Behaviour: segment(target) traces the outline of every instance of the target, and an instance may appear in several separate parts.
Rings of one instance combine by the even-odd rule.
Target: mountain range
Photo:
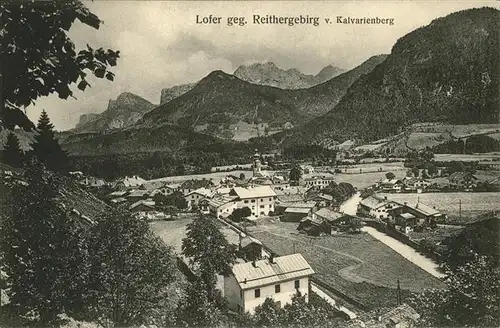
[[[263,63],[256,63],[249,65],[241,65],[234,71],[233,75],[244,81],[249,82],[254,84],[271,86],[283,89],[294,89],[307,88],[324,82],[344,72],[345,70],[329,65],[325,67],[316,75],[311,75],[305,74],[296,69],[291,69],[285,70],[280,68],[272,62],[267,62]],[[174,86],[170,88],[162,89],[161,94],[160,104],[164,104],[174,99],[191,90],[197,83],[191,83]]]
[[[222,136],[234,137],[235,130],[246,124],[254,125],[265,124],[270,130],[282,130],[288,127],[301,125],[313,118],[318,117],[334,107],[353,82],[362,75],[370,71],[378,64],[384,60],[385,55],[373,57],[351,70],[335,77],[321,84],[305,89],[282,89],[275,87],[246,82],[235,75],[230,75],[221,71],[214,71],[197,83],[191,90],[167,103],[161,105],[144,115],[141,123],[149,127],[162,124],[179,125],[187,128],[221,137]],[[276,67],[271,62],[258,67]]]
[[[110,100],[107,109],[103,112],[99,114],[85,114],[80,116],[79,122],[73,130],[72,132],[77,133],[100,132],[128,127],[140,120],[145,113],[151,110],[156,106],[147,100],[139,96],[129,92],[124,92],[118,96],[116,100]]]
[[[328,144],[347,140],[370,141],[401,133],[406,127],[419,122],[442,122],[448,124],[499,123],[499,86],[500,64],[498,60],[499,11],[492,8],[481,8],[462,11],[434,20],[429,24],[405,35],[396,42],[389,55],[374,56],[359,66],[312,87],[300,89],[285,89],[252,83],[221,71],[214,71],[194,85],[184,87],[163,95],[173,99],[158,106],[151,105],[142,118],[129,127],[123,127],[112,133],[104,134],[95,133],[67,138],[67,149],[74,153],[91,155],[95,151],[113,153],[170,151],[185,152],[184,146],[202,140],[204,135],[214,142],[214,137],[230,138],[243,123],[252,126],[266,125],[274,134],[264,139],[263,143],[281,147],[293,146],[299,144]],[[87,124],[96,122],[94,117]]]
[[[297,142],[315,142],[320,143],[330,139],[341,142],[350,139],[369,141],[397,134],[413,123],[424,122],[441,122],[451,124],[496,123],[500,121],[499,100],[499,89],[500,63],[498,59],[500,10],[485,7],[457,12],[432,21],[429,25],[420,28],[400,38],[393,47],[390,55],[369,73],[359,78],[349,89],[334,109],[296,129],[272,136],[277,140],[286,144],[293,144]]]

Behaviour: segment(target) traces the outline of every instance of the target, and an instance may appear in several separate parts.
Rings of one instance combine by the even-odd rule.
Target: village
[[[196,216],[203,215],[217,220],[228,241],[238,246],[239,257],[229,277],[219,276],[218,287],[234,311],[251,313],[269,297],[281,304],[289,304],[297,291],[307,295],[312,292],[333,306],[341,316],[356,326],[379,320],[393,321],[397,319],[401,326],[412,325],[419,315],[406,304],[401,303],[401,294],[423,290],[430,287],[441,288],[444,274],[439,267],[439,261],[448,239],[459,234],[464,225],[462,214],[475,214],[474,199],[458,204],[458,214],[454,205],[429,200],[426,196],[458,194],[482,197],[498,197],[497,192],[480,192],[481,180],[474,174],[467,172],[447,173],[445,167],[430,172],[376,163],[363,170],[350,166],[351,174],[336,168],[315,167],[308,163],[295,164],[288,169],[269,170],[268,161],[256,150],[250,164],[241,165],[234,172],[229,168],[214,168],[212,174],[193,176],[180,176],[146,180],[138,176],[126,177],[110,183],[75,172],[70,173],[78,182],[99,194],[101,199],[114,206],[128,210],[138,217],[149,221],[153,231],[180,254],[182,241],[187,224]],[[488,185],[494,185],[498,179],[494,174],[488,174]],[[391,309],[380,315],[379,304]],[[360,282],[365,287],[361,290],[356,287]],[[186,266],[188,262],[180,255]]]

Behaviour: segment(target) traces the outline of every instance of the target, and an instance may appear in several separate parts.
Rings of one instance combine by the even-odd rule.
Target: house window
[[[265,206],[264,205],[260,205],[260,208],[264,208]]]
[[[272,198],[269,198],[269,201],[272,201]]]
[[[295,289],[299,289],[300,287],[300,280],[295,280],[294,284],[295,288]]]
[[[275,285],[275,293],[280,293],[281,289],[280,290],[280,285],[278,284],[279,285]]]
[[[255,289],[254,294],[255,294],[255,298],[259,298],[260,296],[260,289]]]
[[[261,199],[262,203],[264,200],[265,199]]]
[[[244,200],[244,203],[248,203],[248,200]]]
[[[251,202],[254,203],[255,203],[255,199],[252,199]]]

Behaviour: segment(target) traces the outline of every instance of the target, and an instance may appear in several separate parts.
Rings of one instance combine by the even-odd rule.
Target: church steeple
[[[254,176],[259,173],[261,172],[261,168],[260,155],[257,149],[256,148],[253,158],[253,174]]]

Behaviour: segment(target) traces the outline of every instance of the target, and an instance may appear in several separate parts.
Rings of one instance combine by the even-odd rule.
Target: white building
[[[273,189],[269,186],[257,186],[253,187],[249,187],[245,188],[241,187],[235,187],[230,191],[229,196],[237,197],[236,204],[236,208],[240,208],[249,207],[251,211],[251,216],[247,217],[250,219],[254,219],[263,216],[269,215],[269,212],[274,212],[275,208],[275,203],[277,196]]]
[[[190,208],[194,205],[198,205],[200,200],[204,199],[205,198],[210,198],[213,193],[210,189],[204,188],[202,187],[190,192],[184,196],[185,201],[187,202],[188,208]]]
[[[228,301],[230,308],[236,310],[253,314],[256,307],[262,304],[267,298],[271,298],[282,307],[286,304],[291,302],[294,295],[298,292],[308,300],[310,283],[310,279],[314,272],[313,270],[301,254],[294,254],[251,262],[235,264],[232,269],[232,273],[224,279],[224,294]]]

